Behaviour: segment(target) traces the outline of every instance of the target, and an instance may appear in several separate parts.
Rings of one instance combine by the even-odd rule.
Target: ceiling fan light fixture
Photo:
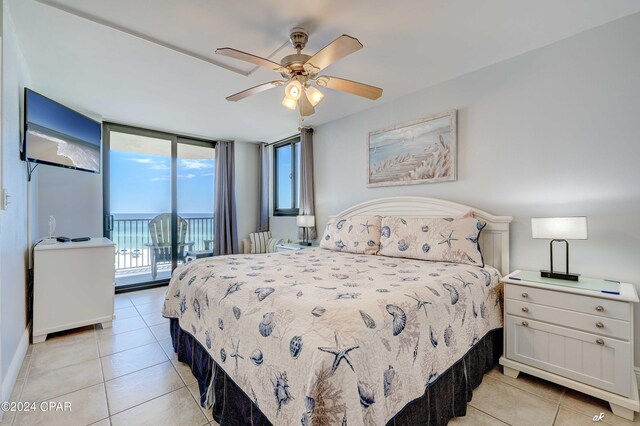
[[[286,86],[285,91],[286,96],[296,101],[300,98],[302,91],[302,87],[299,81],[295,80],[293,80]]]
[[[294,110],[296,109],[297,104],[297,100],[292,98],[288,96],[285,96],[282,102],[282,105],[289,109]]]
[[[314,87],[312,86],[307,86],[305,89],[306,94],[308,99],[311,104],[311,105],[315,107],[324,97],[323,93]]]

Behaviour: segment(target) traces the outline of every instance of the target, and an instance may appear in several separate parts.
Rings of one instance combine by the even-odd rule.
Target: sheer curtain
[[[269,146],[264,143],[259,146],[260,160],[260,175],[258,219],[257,232],[269,231]]]
[[[238,253],[237,218],[236,210],[235,189],[234,142],[230,141],[220,141],[216,143],[215,152],[215,183],[214,206],[215,225],[214,244],[214,254],[219,255],[234,254]]]
[[[300,177],[300,188],[299,215],[315,215],[314,194],[313,169],[313,128],[301,128]],[[308,228],[308,239],[317,239],[316,227]],[[298,228],[298,237],[303,239],[303,228]]]

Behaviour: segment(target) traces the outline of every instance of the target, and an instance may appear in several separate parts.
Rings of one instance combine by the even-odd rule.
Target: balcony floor
[[[139,284],[158,280],[168,280],[171,276],[171,271],[170,264],[160,264],[158,267],[158,273],[155,280],[152,278],[151,271],[151,267],[149,266],[140,267],[116,270],[115,279],[116,287],[135,284]]]

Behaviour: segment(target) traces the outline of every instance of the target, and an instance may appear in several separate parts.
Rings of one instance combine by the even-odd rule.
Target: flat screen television
[[[25,87],[24,118],[24,135],[22,155],[24,160],[32,162],[98,173],[100,172],[101,156],[101,123],[75,111]]]

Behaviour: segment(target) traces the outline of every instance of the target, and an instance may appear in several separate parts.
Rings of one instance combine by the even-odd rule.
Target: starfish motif
[[[417,303],[416,309],[419,310],[422,308],[424,309],[426,317],[428,318],[428,315],[426,307],[427,304],[431,305],[432,303],[426,300],[422,300],[417,294],[418,293],[414,293],[414,296],[406,294],[404,295],[416,301]]]
[[[225,294],[221,300],[220,301],[224,300],[226,297],[240,290],[241,286],[245,284],[246,283],[239,282],[235,282],[237,283],[231,284],[229,285],[227,290],[226,290]]]
[[[340,341],[336,333],[334,333],[336,346],[334,348],[326,347],[318,347],[319,350],[325,352],[333,354],[335,357],[334,361],[332,365],[331,374],[334,374],[343,358],[355,373],[354,368],[349,357],[349,352],[360,347],[357,345],[348,347],[343,345]]]
[[[456,241],[459,239],[453,238],[452,237],[453,231],[450,231],[449,235],[450,236],[446,237],[441,233],[440,234],[443,239],[442,241],[437,244],[447,244],[450,249],[451,247],[451,241]]]
[[[233,351],[230,356],[234,358],[235,358],[236,369],[238,366],[238,358],[243,359],[245,358],[239,354],[239,339],[237,343],[238,344],[233,345],[232,343],[233,349]]]
[[[206,276],[203,279],[205,284],[206,283],[207,283],[209,279],[214,278],[215,278],[215,274],[214,273],[210,273],[210,274]]]
[[[367,219],[366,224],[362,224],[362,223],[359,225],[363,226],[363,229],[366,229],[367,233],[368,234],[369,234],[370,228],[371,226],[372,228],[373,224],[369,224]]]

